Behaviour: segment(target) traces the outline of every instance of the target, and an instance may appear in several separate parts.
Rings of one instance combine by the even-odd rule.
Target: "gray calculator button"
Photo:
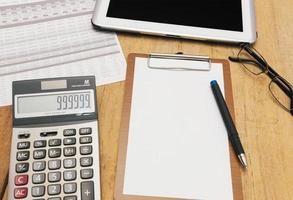
[[[64,156],[75,156],[76,154],[76,147],[65,147],[64,150]]]
[[[42,137],[50,137],[55,136],[59,133],[56,131],[50,131],[46,132],[41,132],[40,135]]]
[[[60,169],[61,165],[61,160],[50,160],[48,163],[48,168],[51,170]]]
[[[61,173],[59,172],[50,172],[48,175],[48,181],[51,182],[57,182],[61,180]]]
[[[18,137],[20,139],[26,139],[30,137],[30,134],[29,133],[25,133],[23,134],[19,134]]]
[[[44,195],[45,193],[45,187],[43,186],[34,186],[36,187],[32,187],[32,191],[31,192],[33,197],[39,197]]]
[[[76,135],[76,129],[66,129],[63,131],[63,135],[66,136],[72,136]]]
[[[68,159],[64,159],[63,162],[64,168],[74,168],[76,165],[76,159],[75,158],[72,158]]]
[[[50,139],[49,141],[49,145],[50,147],[55,146],[60,146],[61,144],[61,139]]]
[[[40,171],[44,170],[46,166],[46,162],[44,161],[36,161],[34,162],[33,163],[33,170],[36,171]]]
[[[17,145],[17,149],[29,149],[30,147],[30,142],[18,142]]]
[[[80,137],[79,142],[80,140],[80,144],[87,144],[92,142],[92,137],[90,136],[83,136],[85,137]]]
[[[59,184],[55,184],[57,185],[49,185],[48,188],[48,194],[51,195],[56,195],[60,194],[61,190],[61,185]]]
[[[64,171],[63,173],[63,177],[65,181],[71,181],[76,179],[76,171],[72,170],[68,171]]]
[[[42,159],[46,157],[46,150],[44,149],[40,150],[34,150],[33,153],[33,158],[36,159]]]
[[[61,200],[61,198],[59,197],[51,197],[53,198],[48,198],[48,200]]]
[[[76,144],[76,138],[64,138],[63,143],[65,145],[72,145]]]
[[[81,199],[84,200],[94,200],[94,182],[92,181],[88,181],[86,182],[82,182],[81,185]]]
[[[19,153],[18,151],[16,157],[17,161],[24,161],[29,159],[30,152],[28,151],[20,151]]]
[[[91,166],[93,162],[93,161],[92,157],[83,157],[85,158],[81,158],[80,161],[80,165],[83,167]]]
[[[77,197],[75,196],[66,196],[62,199],[65,200],[77,200]]]
[[[83,169],[80,171],[80,175],[82,179],[89,179],[93,177],[93,169]]]
[[[84,146],[81,146],[80,149],[80,154],[83,155],[88,155],[92,153],[92,146],[88,145]]]
[[[35,184],[40,184],[45,182],[45,173],[40,173],[36,174],[33,174],[32,178],[32,182]]]
[[[53,149],[49,149],[49,157],[52,158],[56,158],[61,156],[61,148],[51,148]]]
[[[19,173],[23,173],[28,171],[29,169],[29,163],[20,163],[16,164],[16,172]]]
[[[79,130],[79,134],[81,135],[85,135],[93,133],[92,132],[92,128],[88,127],[86,128],[80,128]]]
[[[76,191],[77,187],[76,183],[66,183],[65,185],[64,183],[63,189],[65,194],[69,194],[77,192]]]
[[[39,140],[34,142],[34,147],[37,148],[46,147],[46,140]]]

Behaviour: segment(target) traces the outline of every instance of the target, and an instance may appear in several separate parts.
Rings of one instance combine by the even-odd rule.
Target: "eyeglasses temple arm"
[[[257,62],[257,61],[249,59],[238,57],[233,57],[229,56],[228,59],[233,62],[244,63],[253,64],[260,68],[260,63]]]
[[[290,112],[293,117],[293,93],[292,91],[291,97],[290,108]]]
[[[268,65],[268,66],[266,65],[268,64],[264,62],[262,58],[261,58],[254,52],[250,49],[248,45],[244,45],[243,48],[248,53],[255,59],[260,63],[261,67],[263,67],[265,69],[267,68],[268,72],[268,76],[272,79],[273,79],[277,76],[280,76],[277,72]]]
[[[290,98],[291,98],[291,94],[293,93],[292,88],[287,84],[281,81],[278,80],[280,79],[276,79],[275,82],[286,95]],[[233,57],[229,56],[228,59],[233,62],[243,63],[247,63],[254,64],[259,67],[262,65],[257,61],[255,60],[245,59],[246,58]],[[267,72],[268,76],[272,79],[275,79],[276,77],[280,77],[274,70],[269,67],[269,70]]]

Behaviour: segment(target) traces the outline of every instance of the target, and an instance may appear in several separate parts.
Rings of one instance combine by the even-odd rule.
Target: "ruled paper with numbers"
[[[91,24],[91,18],[95,3],[95,0],[8,0],[0,1],[0,44],[1,48],[0,55],[0,106],[11,104],[11,84],[13,80],[53,77],[73,75],[96,75],[97,85],[109,83],[124,80],[126,64],[121,49],[120,45],[115,34],[98,31],[94,30]]]

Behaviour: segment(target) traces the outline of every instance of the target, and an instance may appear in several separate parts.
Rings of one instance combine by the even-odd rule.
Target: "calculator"
[[[76,77],[30,80],[13,82],[13,126],[12,141],[10,155],[10,160],[8,194],[8,199],[51,200],[100,200],[100,186],[99,148],[98,125],[96,99],[95,77],[91,76],[85,77]]]

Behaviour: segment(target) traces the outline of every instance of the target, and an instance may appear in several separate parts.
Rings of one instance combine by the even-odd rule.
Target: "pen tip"
[[[238,157],[241,163],[244,168],[247,168],[247,163],[246,159],[245,154],[241,154],[239,155],[238,156]]]

